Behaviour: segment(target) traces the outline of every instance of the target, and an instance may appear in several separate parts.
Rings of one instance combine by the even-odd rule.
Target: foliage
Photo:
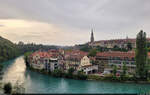
[[[150,52],[150,46],[148,49],[148,52]]]
[[[46,51],[50,49],[58,49],[58,46],[47,45],[37,44],[31,43],[25,44],[22,42],[17,43],[19,44],[15,44],[8,40],[3,38],[0,36],[0,63],[6,61],[10,59],[12,59],[21,55],[27,52],[30,52],[35,51],[40,49],[44,51]]]
[[[97,50],[95,49],[91,49],[88,55],[89,56],[93,57],[96,56],[97,52]]]
[[[4,93],[7,94],[11,94],[12,90],[12,86],[11,83],[6,83],[4,86]]]
[[[28,57],[30,56],[32,52],[26,52],[24,55],[24,59],[27,66],[29,65]]]
[[[3,75],[2,69],[3,71],[3,66],[4,65],[0,64],[0,81],[2,78],[2,73]]]
[[[91,80],[102,80],[102,78],[100,76],[96,75],[88,75],[88,79]]]
[[[19,52],[17,46],[10,41],[1,37],[0,38],[0,63],[8,60],[16,57],[19,56]]]
[[[144,69],[147,69],[145,70],[149,72],[146,73],[147,78],[150,78],[150,71],[149,73],[150,67],[150,58],[148,61],[148,65],[147,63],[145,67],[147,67]]]
[[[74,68],[69,68],[68,70],[68,74],[72,75],[75,70]]]
[[[129,41],[127,44],[127,48],[128,50],[132,50],[132,45]]]
[[[88,52],[93,48],[87,45],[89,44],[85,44],[85,45],[80,46],[80,50],[86,52]]]
[[[110,49],[112,51],[117,51],[126,52],[129,51],[125,48],[121,48],[116,45],[115,44],[114,48]]]
[[[73,78],[75,76],[73,74],[75,70],[74,68],[69,68],[66,74],[65,75],[66,78]]]
[[[78,79],[85,80],[87,79],[87,75],[85,75],[82,71],[78,71],[77,76]]]
[[[116,45],[115,44],[114,48],[110,48],[98,46],[95,47],[94,45],[94,48],[97,52],[101,52],[110,51],[116,51],[127,52],[128,50],[132,50],[132,44],[130,47],[130,43],[126,44],[129,46],[127,48],[129,49],[123,48],[121,48]],[[82,51],[89,52],[93,50],[93,49],[90,45],[89,47],[88,44],[84,44],[84,45],[77,46],[80,47],[81,52]]]
[[[31,43],[24,44],[24,43],[20,41],[17,45],[18,48],[21,54],[23,54],[27,52],[33,52],[38,50],[45,51],[49,50],[50,49],[58,49],[58,46],[48,45],[37,44]]]
[[[62,77],[63,72],[61,70],[57,69],[55,69],[52,73],[51,71],[52,76],[58,77]]]
[[[147,42],[147,47],[150,48],[150,42]]]
[[[121,77],[124,78],[125,77],[127,72],[125,71],[127,71],[127,67],[125,61],[123,64],[123,72],[121,73]]]
[[[113,76],[116,76],[117,70],[117,66],[115,65],[114,64],[113,69],[112,73],[113,71]]]
[[[139,78],[144,79],[145,79],[147,70],[146,69],[147,55],[147,46],[146,37],[146,33],[141,30],[138,34],[136,40],[136,58],[135,56],[136,61],[136,65],[137,69],[136,67],[136,73]]]

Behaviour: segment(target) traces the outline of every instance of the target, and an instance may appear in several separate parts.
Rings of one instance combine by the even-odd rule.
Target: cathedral
[[[91,31],[91,41],[89,42],[93,43],[94,42],[94,38],[93,29]]]
[[[134,48],[136,47],[136,39],[132,39],[127,37],[126,39],[118,39],[104,40],[94,41],[94,33],[92,32],[94,32],[92,28],[91,31],[90,42],[88,42],[88,45],[93,47],[97,46],[109,48],[115,48],[113,47],[118,46],[120,48],[127,48],[127,44],[130,43],[131,43],[133,49]],[[150,38],[148,38],[147,41],[150,42]]]

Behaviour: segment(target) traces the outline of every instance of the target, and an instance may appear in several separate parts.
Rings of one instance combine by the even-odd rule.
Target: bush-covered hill
[[[22,55],[27,52],[31,52],[31,51],[33,52],[37,50],[42,50],[46,51],[50,49],[57,49],[61,47],[57,46],[49,45],[35,44],[31,43],[25,44],[22,42],[17,43],[19,44],[14,44],[14,43],[0,36],[0,63],[16,57],[20,55]]]
[[[0,63],[7,60],[17,57],[19,54],[19,52],[16,45],[10,41],[0,36]]]

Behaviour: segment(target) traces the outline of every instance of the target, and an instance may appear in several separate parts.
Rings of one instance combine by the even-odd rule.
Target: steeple
[[[129,39],[127,35],[126,37],[126,41],[128,42],[128,38]]]
[[[127,41],[128,40],[128,36],[126,36]]]
[[[91,41],[89,42],[93,43],[94,42],[94,38],[93,29],[91,29]]]

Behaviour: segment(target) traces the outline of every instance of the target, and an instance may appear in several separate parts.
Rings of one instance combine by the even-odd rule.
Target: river
[[[13,84],[14,84],[18,81],[19,83],[23,83],[25,88],[25,93],[138,93],[142,91],[143,92],[150,92],[150,84],[144,84],[126,83],[117,83],[111,82],[93,81],[81,80],[77,80],[62,78],[57,78],[46,75],[41,74],[37,72],[34,72],[26,68],[26,66],[24,62],[23,56],[17,58],[3,63],[4,65],[4,69],[3,82],[10,82]]]

